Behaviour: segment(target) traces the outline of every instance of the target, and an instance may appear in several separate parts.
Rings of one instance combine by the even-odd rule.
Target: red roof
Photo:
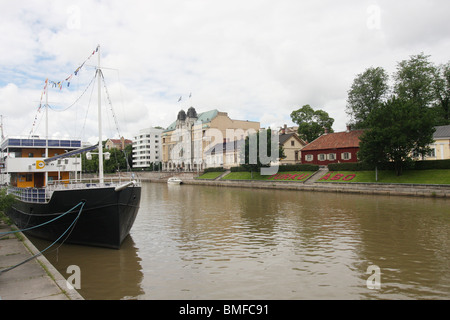
[[[303,148],[301,151],[332,149],[344,148],[359,147],[360,137],[365,130],[354,130],[347,132],[347,131],[335,133],[329,133],[321,136]]]

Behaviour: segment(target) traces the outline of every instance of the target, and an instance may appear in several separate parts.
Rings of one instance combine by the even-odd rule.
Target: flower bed
[[[289,172],[282,172],[269,176],[260,175],[260,173],[254,172],[253,173],[247,172],[232,172],[221,179],[226,180],[253,180],[276,181],[291,181],[302,182],[311,176],[314,172],[308,171],[291,171]]]

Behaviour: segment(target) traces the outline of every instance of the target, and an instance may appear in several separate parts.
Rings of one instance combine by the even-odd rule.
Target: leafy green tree
[[[436,99],[435,91],[433,86],[435,81],[437,70],[434,64],[428,60],[430,58],[422,53],[420,54],[411,56],[409,60],[404,60],[398,63],[397,67],[397,71],[394,75],[395,84],[394,85],[394,91],[397,97],[404,100],[411,100],[420,107],[426,108],[432,106]]]
[[[131,168],[132,147],[131,145],[126,147],[124,151],[114,148],[109,150],[104,149],[104,153],[109,152],[110,154],[110,160],[104,160],[104,173],[114,173],[118,171],[127,171],[129,164]],[[98,153],[98,149],[92,151],[92,159],[87,161],[86,154],[82,154],[82,168],[83,172],[94,173],[98,172],[99,168],[98,163]]]
[[[247,170],[256,172],[260,171],[261,167],[267,167],[271,165],[261,163],[260,152],[260,137],[264,135],[260,135],[260,131],[257,132],[246,137],[244,144],[244,148],[241,151],[241,159],[244,159],[244,164],[241,165]],[[270,128],[266,130],[267,146],[267,152],[270,153],[272,149],[272,131]],[[284,150],[281,144],[279,144],[278,149],[278,153],[277,158],[285,158]],[[257,159],[251,159],[255,157]]]
[[[316,139],[325,132],[325,127],[330,131],[328,132],[333,132],[332,127],[334,119],[330,117],[328,113],[322,110],[315,110],[309,105],[305,105],[299,109],[292,112],[290,116],[293,122],[299,126],[298,133],[301,138],[306,141],[310,142]]]
[[[366,120],[370,113],[377,108],[384,102],[386,101],[389,90],[388,82],[389,78],[385,70],[380,67],[374,68],[372,67],[367,69],[362,73],[357,75],[348,93],[347,106],[346,112],[351,117],[352,127],[357,128],[366,128]]]
[[[436,125],[450,125],[450,62],[439,66],[436,73],[435,77],[434,86],[434,90],[437,100],[436,104],[434,108],[436,121]]]
[[[433,142],[433,134],[434,130],[432,112],[428,109],[424,108],[417,103],[411,100],[405,100],[394,97],[370,113],[367,120],[369,127],[360,138],[360,150],[358,155],[361,160],[376,166],[383,163],[393,162],[397,175],[401,175],[406,162],[412,159],[413,154],[424,155],[431,151],[428,145]]]

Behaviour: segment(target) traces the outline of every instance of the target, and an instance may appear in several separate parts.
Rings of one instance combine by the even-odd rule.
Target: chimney
[[[329,129],[326,127],[324,127],[324,135],[328,134],[329,133]]]
[[[351,125],[347,125],[347,129],[346,132],[350,132],[351,130]]]

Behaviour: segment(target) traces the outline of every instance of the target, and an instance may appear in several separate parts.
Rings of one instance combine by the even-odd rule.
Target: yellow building
[[[301,150],[307,143],[300,139],[296,133],[285,133],[282,129],[279,139],[279,144],[283,147],[285,158],[280,159],[280,165],[287,164],[297,164],[301,163]]]
[[[435,127],[436,131],[433,135],[434,143],[430,146],[432,150],[430,155],[425,158],[427,160],[441,160],[450,159],[450,124],[445,126],[439,126]]]
[[[177,120],[170,125],[162,134],[162,166],[163,170],[168,170],[197,171],[212,166],[207,164],[207,151],[219,144],[243,139],[250,133],[259,131],[260,127],[260,122],[241,120],[234,120],[230,118],[226,112],[221,112],[216,109],[197,114],[195,108],[191,107],[187,110],[187,114],[183,109],[178,113]]]

